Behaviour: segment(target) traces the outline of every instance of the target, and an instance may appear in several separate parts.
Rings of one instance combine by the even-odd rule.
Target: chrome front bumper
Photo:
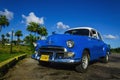
[[[57,63],[78,63],[82,60],[78,59],[55,59],[53,55],[53,58],[51,60],[50,58],[48,62]],[[36,60],[40,61],[40,56],[37,55],[39,54],[34,54],[30,57]]]
[[[75,59],[74,56],[75,58],[75,53],[74,52],[70,52],[66,50],[68,49],[61,47],[50,47],[46,46],[48,47],[41,47],[38,52],[36,51],[35,50],[35,54],[32,55],[32,58],[37,60],[40,61],[41,61],[40,58],[41,60],[41,55],[49,55],[49,59],[48,62],[52,62],[61,63],[78,63],[82,60],[80,59]]]

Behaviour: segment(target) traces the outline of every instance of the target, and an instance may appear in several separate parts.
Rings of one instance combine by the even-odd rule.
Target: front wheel
[[[83,54],[81,61],[81,63],[80,64],[75,67],[77,68],[75,68],[77,72],[81,72],[82,73],[86,72],[89,64],[89,56],[88,51],[84,51]]]

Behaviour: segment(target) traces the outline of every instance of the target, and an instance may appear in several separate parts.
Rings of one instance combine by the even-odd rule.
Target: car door
[[[95,30],[91,30],[91,42],[90,40],[91,44],[90,42],[91,46],[91,57],[94,61],[94,59],[98,59],[99,57],[100,52],[99,45],[99,40],[97,38],[97,32]]]
[[[101,36],[99,32],[97,32],[98,37],[97,38],[98,42],[99,46],[98,44],[99,52],[99,57],[101,57],[103,53],[103,49],[104,43]]]

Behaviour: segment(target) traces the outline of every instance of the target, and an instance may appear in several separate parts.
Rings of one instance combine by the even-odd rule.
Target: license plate
[[[41,56],[40,60],[43,61],[49,61],[49,55],[41,55]]]

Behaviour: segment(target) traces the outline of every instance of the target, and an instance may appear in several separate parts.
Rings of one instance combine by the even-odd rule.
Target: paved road
[[[39,65],[39,63],[37,61],[30,58],[27,58],[23,60],[18,63],[17,64],[16,66],[9,70],[9,72],[1,79],[6,80],[120,80],[120,54],[112,54],[110,57],[110,62],[106,64],[98,62],[96,62],[90,65],[88,71],[85,73],[77,73],[74,69],[74,68],[69,65],[58,65],[54,64],[47,66],[43,66]]]

